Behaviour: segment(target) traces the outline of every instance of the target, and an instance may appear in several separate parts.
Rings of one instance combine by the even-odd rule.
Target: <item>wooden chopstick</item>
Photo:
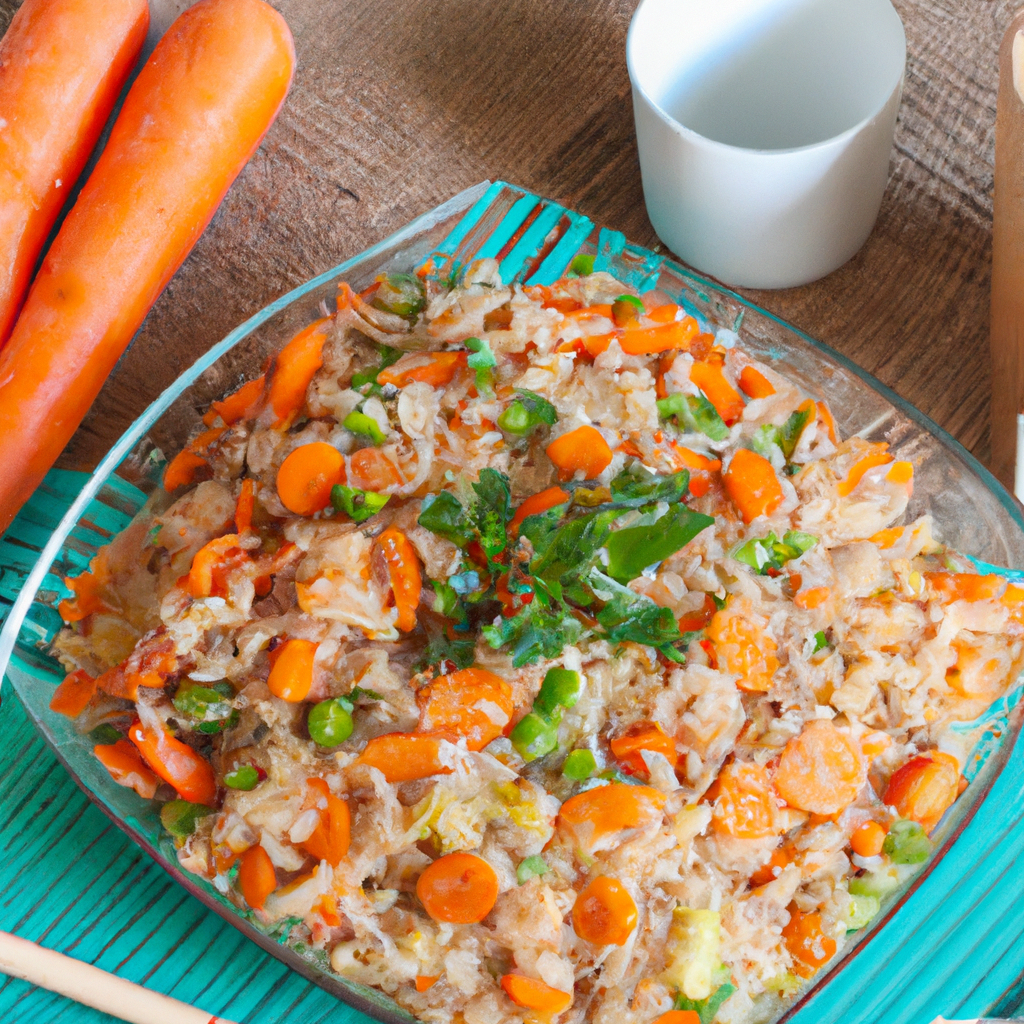
[[[0,972],[29,982],[133,1024],[232,1024],[234,1023],[145,988],[98,968],[0,930]]]

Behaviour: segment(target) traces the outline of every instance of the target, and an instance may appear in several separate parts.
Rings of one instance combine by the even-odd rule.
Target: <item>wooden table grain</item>
[[[296,37],[299,70],[287,105],[195,249],[153,310],[59,464],[67,468],[90,469],[145,406],[190,363],[235,326],[283,292],[366,248],[456,192],[486,178],[508,180],[553,198],[651,248],[659,244],[644,210],[623,48],[635,0],[277,0]],[[893,0],[908,30],[907,78],[886,195],[877,225],[863,250],[825,280],[795,290],[747,292],[753,300],[849,356],[947,429],[982,461],[988,459],[990,374],[987,341],[997,48],[1015,6],[1003,0]],[[291,1009],[268,1003],[252,1008],[250,1024],[287,1019],[292,1024],[333,1019],[315,997],[298,993]],[[0,869],[4,886],[45,886],[38,863],[30,855]],[[58,1000],[36,1004],[31,1017],[3,1016],[4,1021],[86,1020]],[[0,0],[0,32],[6,28],[19,0]],[[79,941],[90,929],[85,917],[72,930],[67,942]],[[48,869],[77,857],[70,845]],[[11,813],[6,789],[0,806],[6,821]]]

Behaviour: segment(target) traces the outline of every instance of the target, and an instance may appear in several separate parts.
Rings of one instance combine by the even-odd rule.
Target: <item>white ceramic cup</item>
[[[885,187],[905,68],[906,42],[902,22],[888,0],[642,0],[630,27],[627,48],[644,193],[650,219],[661,240],[690,265],[729,284],[765,288],[793,287],[818,279],[848,261],[865,242],[878,215]]]

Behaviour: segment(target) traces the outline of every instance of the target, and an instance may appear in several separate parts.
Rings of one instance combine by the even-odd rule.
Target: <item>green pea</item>
[[[925,862],[931,852],[931,844],[921,824],[911,820],[900,819],[893,823],[883,843],[883,850],[894,864],[916,864]]]
[[[569,270],[579,276],[587,276],[594,273],[595,255],[580,253],[573,260]]]
[[[174,837],[184,839],[194,832],[197,824],[200,819],[215,812],[213,808],[179,799],[175,799],[164,804],[160,812],[161,821],[165,829]]]
[[[519,885],[525,884],[530,879],[545,874],[550,870],[546,862],[542,856],[538,855],[534,855],[524,859],[519,865],[517,869],[517,881]]]
[[[259,772],[253,765],[243,764],[224,776],[225,785],[233,789],[244,791],[251,791],[259,783]]]
[[[597,767],[594,755],[590,750],[581,748],[574,750],[566,757],[562,771],[564,776],[575,781],[582,781],[587,779],[593,774]]]
[[[557,707],[572,708],[577,702],[582,692],[582,679],[578,672],[557,667],[549,670],[546,674],[534,704],[535,708],[542,713],[551,714]]]
[[[311,738],[320,746],[333,747],[343,743],[352,733],[354,726],[352,716],[339,699],[335,698],[319,702],[310,710],[307,721],[307,725]]]
[[[550,720],[535,712],[530,712],[513,728],[510,738],[515,749],[528,761],[545,755],[557,749],[558,735],[557,723]]]
[[[534,425],[534,418],[521,401],[515,400],[499,415],[497,423],[504,432],[520,435],[528,433]]]

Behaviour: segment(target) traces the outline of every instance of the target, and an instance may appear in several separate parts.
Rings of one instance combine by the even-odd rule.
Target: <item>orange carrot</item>
[[[564,481],[572,480],[577,471],[583,471],[585,479],[594,479],[612,462],[612,452],[608,444],[597,429],[589,425],[583,425],[555,439],[547,446],[546,454],[559,471],[559,478]]]
[[[262,846],[256,845],[248,849],[241,855],[237,879],[240,890],[247,904],[253,909],[262,910],[269,895],[274,892],[277,886],[275,869],[269,856]]]
[[[501,977],[500,985],[512,1002],[521,1007],[535,1011],[548,1017],[561,1013],[572,1004],[573,994],[553,987],[540,980],[522,975],[508,974]]]
[[[798,591],[794,598],[794,604],[798,607],[805,610],[811,610],[820,606],[828,600],[831,594],[831,590],[827,587],[820,586]]]
[[[381,385],[392,384],[400,389],[414,382],[423,382],[435,387],[442,387],[450,383],[461,365],[465,364],[468,358],[468,353],[463,351],[454,352],[410,353],[400,359],[392,366],[379,373],[377,380]]]
[[[198,470],[207,466],[210,461],[206,451],[212,443],[223,434],[226,428],[214,427],[200,434],[172,459],[165,469],[162,483],[165,490],[170,493],[178,488],[192,483]]]
[[[794,905],[789,905],[790,921],[782,930],[784,942],[793,958],[793,971],[803,978],[809,978],[835,954],[837,946],[836,941],[823,933],[821,917],[818,913],[803,913]]]
[[[701,391],[714,407],[727,425],[732,425],[742,416],[745,406],[741,396],[726,379],[720,366],[706,361],[695,361],[691,368],[690,379]]]
[[[830,440],[833,444],[837,444],[837,436],[834,418],[829,407],[825,401],[818,401],[816,404],[819,417],[826,427],[827,433]]]
[[[763,374],[752,365],[747,364],[741,372],[738,381],[740,389],[751,399],[758,399],[768,397],[776,393],[776,390]]]
[[[112,696],[137,701],[139,687],[162,688],[170,676],[178,670],[179,662],[172,639],[165,635],[158,635],[140,643],[124,662],[101,674],[96,680],[97,688]]]
[[[391,526],[380,535],[377,542],[387,568],[397,614],[396,626],[403,632],[409,632],[416,626],[416,614],[422,591],[422,580],[418,556],[405,534]]]
[[[895,808],[901,817],[917,821],[929,833],[934,829],[945,812],[957,798],[960,775],[958,762],[953,756],[937,750],[931,750],[926,754],[912,759],[900,767],[892,776],[887,787],[884,798],[886,804]]]
[[[748,603],[737,604],[732,597],[725,608],[716,611],[706,629],[708,638],[713,643],[717,666],[740,677],[736,685],[745,692],[768,692],[779,663],[775,655],[777,644],[763,631],[768,622],[755,613]]]
[[[988,575],[969,573],[930,572],[924,574],[929,594],[947,602],[962,600],[970,602],[999,598],[1007,588],[1006,580],[1002,577],[994,574]]]
[[[113,610],[104,598],[103,589],[104,582],[100,574],[89,571],[78,576],[65,578],[64,583],[73,593],[73,597],[59,602],[58,611],[65,623],[77,622],[96,612],[107,612]]]
[[[235,523],[237,534],[243,534],[250,530],[252,525],[252,520],[255,504],[255,494],[254,483],[251,477],[243,480],[236,504]]]
[[[89,704],[97,689],[96,679],[80,668],[66,676],[56,689],[49,703],[49,709],[76,719]]]
[[[161,780],[143,761],[138,751],[128,739],[119,739],[112,745],[98,745],[93,748],[93,753],[118,784],[134,789],[141,796],[147,799],[153,799]]]
[[[315,830],[301,846],[318,861],[326,861],[333,867],[337,867],[348,852],[350,844],[351,819],[348,803],[333,794],[324,780],[316,777],[307,780],[309,797],[303,805],[303,810],[319,808],[320,821]],[[326,801],[326,808],[317,806]]]
[[[147,0],[26,0],[17,11],[0,43],[0,197],[0,348],[6,342],[46,239],[94,147],[145,41],[149,20]]]
[[[702,1024],[700,1016],[697,1011],[691,1010],[670,1010],[659,1016],[652,1024]]]
[[[418,975],[415,979],[415,985],[416,991],[421,993],[426,991],[434,985],[439,980],[440,975],[434,976]]]
[[[660,305],[649,310],[646,314],[647,318],[657,323],[669,323],[675,321],[680,310],[679,306],[673,303],[669,303]]]
[[[760,839],[776,834],[774,807],[774,799],[768,774],[764,768],[753,762],[731,762],[722,769],[718,777],[718,794],[713,811],[712,824],[716,831],[738,838],[749,839]]]
[[[782,501],[783,495],[780,483],[770,462],[755,452],[741,448],[736,451],[723,478],[727,494],[738,508],[745,522],[749,523],[759,516],[771,514]]]
[[[402,475],[395,463],[378,448],[364,448],[353,453],[349,461],[350,470],[349,474],[351,485],[359,489],[378,492],[386,492],[405,483]]]
[[[713,617],[717,609],[716,603],[712,594],[706,594],[703,606],[699,610],[680,617],[678,621],[678,626],[681,632],[695,632],[705,628]]]
[[[768,862],[760,867],[751,876],[751,883],[755,886],[766,885],[776,879],[781,872],[790,862],[790,856],[786,848],[780,846],[773,851]]]
[[[862,458],[852,466],[844,480],[839,481],[837,489],[839,496],[844,497],[849,495],[857,486],[868,471],[879,466],[885,465],[893,461],[892,456],[885,451],[874,451]]]
[[[146,726],[136,720],[129,730],[129,738],[136,747],[144,760],[156,774],[175,789],[181,798],[191,802],[212,806],[216,804],[217,785],[212,766],[191,747],[178,740],[162,728]]]
[[[481,922],[494,906],[498,893],[498,878],[493,868],[483,858],[467,853],[454,853],[438,858],[424,870],[417,881],[416,894],[428,915],[436,921],[457,924],[467,924]]]
[[[619,340],[623,353],[634,355],[652,354],[676,350],[687,351],[691,342],[699,333],[699,327],[695,319],[690,316],[683,319],[663,324],[656,327],[635,327],[624,330]]]
[[[289,454],[279,468],[276,480],[278,495],[286,509],[298,515],[309,516],[326,508],[330,503],[331,490],[337,484],[345,482],[346,476],[343,456],[335,447],[325,442],[318,441],[299,446]]]
[[[827,720],[814,720],[806,725],[800,735],[789,740],[780,759],[773,781],[776,791],[791,806],[818,814],[831,815],[839,812],[855,799],[866,777],[866,767],[862,753],[857,744]]]
[[[598,945],[624,945],[635,928],[638,919],[637,907],[630,893],[617,879],[606,876],[598,876],[588,883],[578,895],[572,909],[573,927],[577,935],[585,941]]]
[[[389,783],[413,781],[439,774],[450,774],[452,769],[442,766],[439,761],[440,739],[435,736],[404,733],[390,733],[370,739],[354,763],[367,765],[381,771]]]
[[[611,740],[610,749],[614,757],[635,773],[648,775],[647,765],[642,756],[643,751],[657,752],[663,754],[674,768],[678,760],[678,754],[674,738],[666,734],[659,724],[651,722],[641,722],[630,728],[626,733]]]
[[[319,645],[314,641],[294,638],[287,640],[271,654],[272,665],[267,684],[272,694],[280,699],[294,703],[300,702],[306,699],[312,687],[315,655]]]
[[[306,392],[314,376],[323,364],[322,351],[331,321],[327,318],[322,318],[305,327],[279,351],[272,361],[268,374],[268,401],[276,417],[274,425],[280,428],[287,428],[304,405]]]
[[[194,555],[188,578],[189,592],[197,599],[212,596],[224,596],[226,589],[224,578],[227,572],[248,560],[244,551],[239,547],[240,539],[237,534],[228,534],[210,541]]]
[[[530,516],[540,514],[558,505],[569,501],[571,496],[568,492],[557,486],[552,487],[526,498],[517,509],[509,525],[509,529],[513,534],[517,532],[524,519]]]
[[[689,469],[706,472],[714,472],[721,469],[721,459],[711,459],[690,449],[669,441],[670,445],[684,466]]]
[[[659,790],[646,786],[636,786],[620,783],[613,783],[582,792],[570,798],[561,806],[557,822],[558,827],[571,833],[581,848],[591,850],[615,840],[621,831],[645,827],[661,819],[666,797]]]
[[[862,857],[871,857],[879,855],[882,851],[886,833],[886,829],[876,821],[870,820],[864,822],[853,831],[850,841],[853,852]]]
[[[295,53],[285,20],[262,0],[201,0],[179,17],[158,45],[129,92],[101,157],[43,262],[6,347],[0,353],[0,533],[5,529],[69,440],[148,311],[192,247],[230,185],[258,145],[284,99],[292,77]]]
[[[226,427],[254,414],[256,405],[262,397],[266,378],[265,375],[243,385],[233,393],[218,401],[212,402],[210,408],[203,416],[203,423],[212,428],[219,418]]]
[[[504,679],[485,669],[467,668],[438,678],[420,688],[416,696],[420,711],[419,731],[442,736],[454,742],[461,737],[466,738],[468,750],[479,751],[500,735],[512,717],[514,710],[512,687]]]
[[[886,475],[888,481],[898,485],[906,485],[912,483],[914,472],[913,464],[907,461],[898,461],[893,463]]]

